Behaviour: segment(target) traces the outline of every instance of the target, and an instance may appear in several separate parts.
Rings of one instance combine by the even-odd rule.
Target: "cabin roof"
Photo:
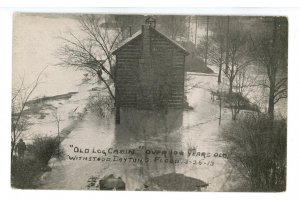
[[[140,30],[138,31],[130,37],[121,42],[118,46],[112,53],[113,54],[115,54],[122,49],[125,45],[129,43],[138,37],[142,35],[142,30]],[[167,36],[159,31],[155,29],[150,27],[150,30],[153,31],[161,36],[177,47],[179,49],[186,55],[190,54],[188,52],[188,51],[177,42],[171,39]]]

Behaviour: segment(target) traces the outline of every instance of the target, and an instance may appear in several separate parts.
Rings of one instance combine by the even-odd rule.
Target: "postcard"
[[[288,20],[285,16],[167,15],[163,13],[159,15],[118,14],[24,13],[13,13],[13,59],[11,149],[11,187],[18,189],[161,191],[250,192],[281,192],[286,190],[287,142]]]

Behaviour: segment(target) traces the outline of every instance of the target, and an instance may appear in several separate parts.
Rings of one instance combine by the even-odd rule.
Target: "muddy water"
[[[155,177],[170,173],[177,173],[200,180],[209,184],[203,191],[226,191],[231,189],[237,182],[231,180],[232,171],[225,154],[225,144],[220,139],[218,121],[217,117],[219,109],[217,105],[211,103],[208,87],[211,82],[215,81],[215,77],[207,76],[200,76],[195,78],[192,82],[201,82],[201,87],[194,88],[187,95],[188,101],[195,110],[187,111],[172,110],[142,111],[131,109],[123,109],[121,112],[121,125],[114,125],[114,116],[107,118],[98,119],[91,110],[62,143],[66,154],[66,158],[60,161],[56,160],[51,161],[52,171],[45,173],[41,179],[41,189],[96,189],[96,186],[87,188],[88,180],[92,177],[101,178],[108,175],[113,174],[117,177],[121,177],[126,184],[126,190],[143,190],[145,184],[149,185],[149,180]],[[87,156],[105,158],[112,158],[108,161],[70,160],[70,156],[73,157]],[[131,157],[138,159],[143,162],[126,161],[123,159]],[[120,150],[134,150],[134,154],[128,153],[126,154],[120,153]],[[92,149],[105,151],[106,155],[102,153],[92,153]],[[152,189],[162,190],[163,188],[152,186]],[[87,149],[89,153],[78,153],[80,149],[83,152]],[[166,151],[166,153],[157,152],[157,150]],[[176,183],[172,185],[184,185]],[[116,149],[119,153],[113,152]],[[191,186],[191,190],[195,190]]]

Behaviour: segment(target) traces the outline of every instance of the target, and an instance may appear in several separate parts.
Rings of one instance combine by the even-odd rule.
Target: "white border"
[[[178,8],[187,7],[292,7],[299,6],[298,0],[286,0],[282,1],[278,0],[263,0],[265,1],[257,0],[211,0],[207,1],[195,0],[185,0],[181,1],[175,0],[152,0],[148,1],[144,0],[45,0],[41,1],[35,0],[11,0],[2,2],[0,4],[1,7],[30,7],[28,8],[37,7],[45,7],[45,6],[54,8],[61,7],[76,7],[80,8],[87,7],[168,7],[180,7]]]
[[[144,1],[131,1],[127,4],[120,0],[112,2],[118,3],[118,8],[79,8],[82,6],[91,6],[95,1],[88,0],[78,4],[77,1],[71,1],[73,8],[62,8],[69,5],[65,4],[66,1],[56,0],[50,2],[50,6],[60,6],[60,8],[40,8],[40,6],[46,6],[37,1],[21,1],[12,0],[0,4],[6,6],[19,6],[19,8],[0,8],[0,91],[0,124],[1,128],[0,153],[1,164],[0,179],[1,200],[52,200],[56,199],[79,200],[95,199],[108,200],[198,200],[241,200],[245,201],[250,200],[297,200],[297,195],[299,179],[298,169],[299,169],[300,156],[298,148],[299,136],[297,121],[300,113],[299,105],[300,97],[300,70],[299,56],[300,50],[299,46],[300,26],[300,8],[191,8],[186,8],[187,5],[193,6],[195,1],[185,1],[177,2],[167,0],[166,3],[159,8],[123,8],[129,6],[143,6],[148,7],[150,4]],[[150,13],[155,14],[159,13],[180,14],[220,14],[224,15],[228,14],[233,15],[279,15],[288,16],[289,20],[289,83],[288,106],[288,180],[287,192],[283,193],[181,193],[159,192],[103,192],[81,191],[46,191],[42,190],[36,191],[12,190],[10,187],[10,158],[9,151],[10,113],[11,74],[12,58],[12,13],[16,11],[27,12],[57,12],[108,13]],[[239,1],[230,1],[226,3],[220,0],[218,5],[211,0],[203,6],[221,6],[225,4],[228,6],[237,6]],[[280,5],[277,1],[265,1],[261,6],[287,6],[290,1],[286,1]],[[102,1],[101,6],[112,7],[111,1]],[[175,6],[179,6],[179,8],[162,8],[170,5]],[[158,6],[154,3],[160,1],[152,0],[151,6]],[[23,8],[27,6],[39,6],[35,8]],[[249,3],[241,6],[249,7]]]

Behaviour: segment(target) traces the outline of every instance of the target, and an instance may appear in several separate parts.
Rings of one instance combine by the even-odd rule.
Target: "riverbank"
[[[23,130],[22,138],[25,142],[27,147],[25,154],[24,159],[19,159],[17,155],[14,155],[11,166],[11,185],[13,188],[30,189],[38,188],[40,178],[44,173],[52,170],[48,165],[49,160],[54,157],[62,158],[63,149],[59,147],[61,142],[67,137],[83,118],[86,113],[86,109],[85,107],[90,93],[86,93],[88,86],[79,86],[78,92],[69,92],[65,94],[39,98],[27,102],[24,114],[28,120],[28,126],[24,132]],[[57,123],[57,117],[59,117],[59,126]]]

